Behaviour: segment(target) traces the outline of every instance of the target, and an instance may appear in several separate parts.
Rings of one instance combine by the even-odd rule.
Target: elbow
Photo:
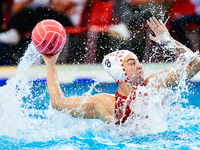
[[[50,95],[50,99],[52,108],[53,108],[59,111],[63,110],[66,106],[65,103],[65,97],[60,96]]]
[[[64,109],[64,108],[60,106],[60,105],[55,102],[51,102],[51,104],[52,108],[57,110],[60,111]]]
[[[189,65],[193,66],[197,66],[195,67],[198,68],[200,71],[200,57],[199,59],[198,55],[195,55],[193,59],[192,60]]]
[[[60,111],[59,106],[54,103],[51,103],[52,108],[57,110]]]

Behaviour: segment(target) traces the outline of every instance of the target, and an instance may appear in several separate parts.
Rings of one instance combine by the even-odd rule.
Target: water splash
[[[27,74],[36,58],[40,56],[33,46],[34,45],[30,44],[24,56],[21,60],[18,67],[18,71],[14,77],[8,81],[6,85],[0,88],[0,135],[12,138],[25,144],[33,142],[47,142],[45,141],[56,143],[64,140],[69,142],[66,147],[77,147],[77,143],[71,144],[74,139],[79,141],[84,139],[88,140],[92,139],[94,143],[111,146],[112,145],[117,145],[121,143],[131,147],[131,143],[136,144],[131,139],[138,141],[142,140],[143,142],[146,140],[152,139],[156,141],[158,139],[163,140],[163,135],[167,140],[168,136],[165,135],[165,131],[174,131],[180,133],[173,136],[182,139],[190,139],[189,134],[185,133],[185,128],[190,127],[191,124],[195,125],[199,123],[198,115],[200,111],[199,109],[190,107],[183,108],[182,103],[188,102],[180,96],[182,92],[187,92],[188,88],[184,79],[185,77],[185,69],[190,60],[191,59],[186,57],[186,63],[184,66],[180,66],[182,69],[183,78],[180,79],[180,83],[174,91],[164,88],[158,93],[150,88],[138,87],[138,93],[136,93],[138,100],[134,105],[134,121],[128,123],[124,126],[117,126],[113,124],[106,125],[100,120],[94,120],[79,118],[74,118],[69,115],[57,111],[48,106],[47,109],[29,109],[29,106],[24,105],[23,99],[29,97],[31,101],[40,101],[47,95],[47,91],[45,89],[40,97],[34,98],[30,95],[35,91],[31,91],[33,83],[29,82]],[[91,91],[100,83],[96,82],[90,87],[90,90],[84,94],[86,97],[91,95]],[[187,120],[195,117],[195,124]],[[162,80],[166,77],[167,73],[159,76]],[[146,93],[148,93],[149,98],[142,96]],[[148,120],[143,118],[148,114]],[[154,79],[149,82],[154,82],[158,79]],[[164,107],[161,102],[162,100],[164,104]],[[183,125],[183,129],[179,128]],[[148,137],[149,134],[153,136]],[[158,135],[155,137],[152,135]],[[149,105],[144,105],[146,103]],[[39,116],[41,117],[34,117]]]
[[[55,141],[63,139],[63,138],[68,139],[74,136],[78,136],[80,134],[85,132],[88,128],[88,122],[81,118],[77,119],[53,109],[49,106],[47,106],[47,109],[38,109],[33,106],[31,102],[38,101],[42,101],[47,95],[47,88],[38,96],[36,91],[32,91],[33,83],[29,81],[27,75],[31,67],[34,62],[40,55],[35,48],[32,43],[28,47],[18,66],[18,70],[15,76],[8,80],[5,86],[1,87],[0,88],[0,136],[5,137],[13,138],[18,141],[22,143],[26,144],[30,142],[47,141],[55,140]],[[99,82],[95,82],[90,88],[89,92],[85,93],[86,97],[90,95],[95,86]],[[36,95],[36,97],[32,95]]]
[[[30,44],[24,56],[21,60],[18,67],[18,70],[15,76],[9,80],[8,80],[6,85],[2,87],[0,87],[0,104],[1,108],[0,119],[1,129],[0,134],[3,135],[7,135],[13,137],[17,137],[18,133],[18,130],[21,129],[25,128],[26,125],[24,121],[24,115],[22,111],[21,104],[22,106],[22,99],[23,97],[27,97],[30,93],[30,91],[31,83],[28,81],[27,74],[30,69],[32,64],[39,55],[35,48],[32,44]]]

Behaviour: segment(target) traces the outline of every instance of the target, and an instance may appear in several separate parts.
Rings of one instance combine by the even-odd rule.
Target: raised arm
[[[113,96],[112,96],[108,94],[98,94],[93,96],[87,97],[76,97],[66,98],[60,86],[58,79],[58,75],[56,69],[56,61],[59,55],[59,53],[58,53],[54,55],[47,55],[41,54],[43,57],[46,65],[47,75],[47,84],[51,102],[52,107],[60,111],[62,110],[65,111],[75,117],[94,118],[99,118],[108,123],[112,122],[112,117],[114,113],[114,108],[111,107],[115,105],[110,104],[113,103]]]
[[[187,74],[187,78],[186,76],[185,80],[192,78],[200,69],[200,60],[197,54],[193,53],[191,50],[172,38],[169,33],[167,29],[161,20],[158,21],[157,19],[153,17],[147,22],[153,32],[154,32],[155,36],[151,35],[150,34],[150,39],[171,49],[173,48],[177,54],[178,53],[179,55],[183,55],[181,60],[179,64],[168,70],[162,71],[156,74],[154,74],[148,77],[146,82],[147,82],[152,78],[158,77],[158,84],[159,82],[157,89],[158,88],[163,85],[170,87],[176,86],[179,82],[180,80],[183,76],[183,70],[185,65],[187,65],[184,70]],[[160,78],[159,77],[160,74],[166,74],[164,80]]]
[[[54,55],[46,55],[42,54],[43,57],[46,65],[47,75],[47,85],[50,97],[52,107],[58,110],[62,110],[64,109],[68,110],[68,112],[74,116],[78,116],[82,114],[85,114],[85,117],[90,117],[91,115],[92,114],[88,111],[89,106],[92,111],[94,108],[94,106],[92,102],[93,99],[90,98],[90,99],[85,100],[85,103],[83,103],[84,99],[84,97],[70,98],[66,98],[61,88],[58,80],[58,76],[56,68],[56,62],[58,57],[60,53],[58,53]]]

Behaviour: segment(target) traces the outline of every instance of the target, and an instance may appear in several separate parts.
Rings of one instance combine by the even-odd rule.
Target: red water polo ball
[[[38,51],[44,54],[54,54],[61,50],[66,41],[66,33],[64,27],[57,21],[51,19],[47,19],[38,23],[34,28],[32,32],[32,41],[34,45]]]

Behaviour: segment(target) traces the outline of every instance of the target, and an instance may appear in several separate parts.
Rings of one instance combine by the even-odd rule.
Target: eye
[[[135,62],[131,61],[133,62],[129,62],[128,64],[134,66],[135,64]]]

